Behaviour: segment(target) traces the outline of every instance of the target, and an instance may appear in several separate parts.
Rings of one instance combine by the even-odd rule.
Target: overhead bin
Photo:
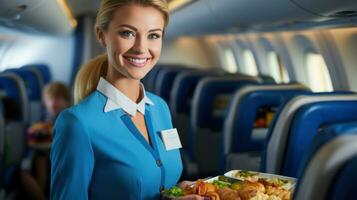
[[[65,1],[63,0],[18,0],[14,1],[4,0],[0,0],[0,25],[8,27],[25,31],[48,33],[49,34],[57,34],[61,35],[71,33],[76,26],[76,22],[71,13]]]
[[[312,21],[314,27],[328,23],[334,25],[343,24],[347,22],[339,20],[341,15],[345,14],[346,17],[350,17],[354,13],[346,11],[356,10],[357,4],[355,0],[344,0],[340,1],[332,0],[319,0],[315,1],[305,0],[272,0],[268,1],[264,0],[199,0],[173,12],[171,16],[171,20],[167,32],[167,37],[176,37],[184,35],[198,35],[220,33],[234,33],[250,31],[270,31],[273,29],[281,29],[282,25],[286,28],[304,28],[304,24],[311,24]],[[339,12],[340,16],[337,16]]]
[[[357,5],[356,0],[337,0],[339,1],[333,0],[313,0],[315,1],[307,0],[289,0],[294,3],[298,6],[313,14],[322,16],[327,17],[346,17],[357,16]]]

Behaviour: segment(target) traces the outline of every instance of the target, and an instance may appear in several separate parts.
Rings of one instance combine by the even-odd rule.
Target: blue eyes
[[[127,39],[134,37],[135,37],[135,33],[131,31],[126,30],[124,31],[119,32],[119,35],[124,38],[129,38]],[[161,37],[160,35],[156,33],[153,33],[149,35],[148,38],[150,40],[155,40],[160,38]]]
[[[119,33],[122,37],[127,38],[133,37],[136,35],[131,31],[123,31]]]

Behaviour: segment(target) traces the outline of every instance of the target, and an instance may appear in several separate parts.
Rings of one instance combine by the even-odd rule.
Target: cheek
[[[162,43],[160,42],[156,42],[158,43],[153,43],[150,48],[151,54],[153,54],[155,57],[155,59],[158,59],[161,53],[162,45]]]

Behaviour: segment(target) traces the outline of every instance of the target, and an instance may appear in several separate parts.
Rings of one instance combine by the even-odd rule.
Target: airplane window
[[[236,73],[237,71],[237,64],[232,50],[228,48],[227,47],[224,51],[225,61],[226,59],[226,64],[224,66],[226,71],[232,73]]]
[[[243,53],[244,69],[246,74],[254,76],[258,75],[258,72],[255,60],[253,55],[251,51],[247,50],[244,50]]]
[[[288,83],[289,81],[289,76],[285,67],[280,57],[276,52],[272,51],[270,51],[269,53],[268,51],[267,57],[271,75],[278,83],[283,83],[281,82]]]
[[[310,86],[313,91],[316,92],[333,91],[333,88],[330,76],[325,62],[321,54],[313,53],[307,53],[305,59],[305,65],[309,83]]]

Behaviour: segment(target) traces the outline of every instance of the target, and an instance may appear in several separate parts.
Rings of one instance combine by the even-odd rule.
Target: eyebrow
[[[133,26],[126,24],[122,24],[117,27],[125,27],[135,30],[133,31],[138,31],[136,30],[138,29]],[[162,31],[163,33],[163,30],[159,28],[155,29],[152,29],[147,32],[149,32]]]

